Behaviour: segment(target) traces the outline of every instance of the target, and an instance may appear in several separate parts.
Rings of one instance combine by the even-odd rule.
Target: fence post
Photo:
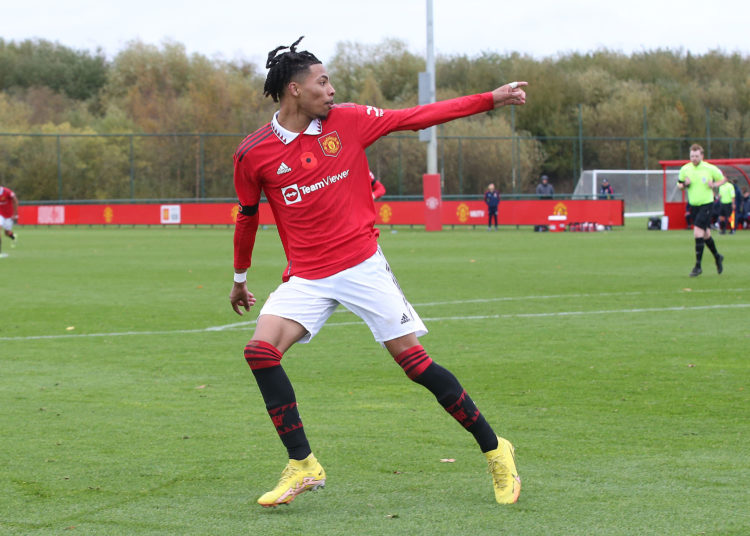
[[[645,105],[643,108],[643,128],[644,150],[644,170],[648,170],[648,142],[647,127],[648,129],[647,122],[647,108]]]
[[[58,186],[58,199],[61,200],[63,199],[62,188],[63,188],[62,181],[61,158],[61,136],[58,134],[56,137],[57,166]]]
[[[402,145],[401,138],[398,138],[398,189],[399,195],[403,195],[403,173],[402,152]]]
[[[626,162],[627,162],[626,167],[629,171],[631,169],[630,156],[630,145],[631,139],[629,138],[627,139],[626,150]]]
[[[582,108],[582,104],[578,103],[578,136],[579,164],[579,168],[577,174],[579,178],[583,170],[583,141]]]
[[[130,177],[130,196],[131,200],[134,200],[134,178],[135,174],[134,167],[134,135],[130,133],[129,138],[129,155]]]
[[[516,131],[516,108],[513,104],[511,107],[511,121],[512,137],[511,141],[512,159],[512,187],[514,195],[518,193],[519,171],[519,165],[520,159],[518,154],[519,142]]]
[[[199,147],[200,169],[200,196],[202,200],[206,197],[205,188],[205,158],[204,135],[199,133]]]
[[[458,142],[458,164],[459,186],[459,194],[464,194],[463,181],[463,168],[462,145],[462,138],[459,137]]]

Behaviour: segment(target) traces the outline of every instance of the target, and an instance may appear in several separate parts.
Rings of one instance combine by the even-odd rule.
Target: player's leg
[[[262,309],[252,339],[245,348],[245,356],[254,374],[270,417],[289,456],[289,461],[276,487],[259,498],[257,503],[267,507],[291,502],[300,493],[323,486],[326,478],[325,472],[313,454],[307,439],[297,407],[296,397],[290,380],[281,365],[282,355],[296,342],[307,342],[319,331],[339,304],[326,296],[326,279],[310,281],[294,277],[271,294]]]
[[[434,362],[419,343],[415,334],[411,334],[384,342],[385,346],[410,379],[428,389],[436,398],[439,404],[460,424],[473,435],[488,462],[489,471],[492,476],[496,502],[503,504],[515,503],[520,495],[521,481],[517,470],[513,445],[505,439],[498,436],[493,430],[473,401],[456,377],[448,370]]]
[[[0,228],[3,229],[3,233],[0,233],[0,259],[9,256],[2,253],[2,235],[4,234],[7,236],[11,237],[12,233],[11,231],[13,223],[13,220],[10,218],[5,218],[2,216],[0,216]]]
[[[706,247],[708,247],[714,257],[718,273],[721,274],[723,271],[723,263],[724,257],[718,251],[715,243],[711,234],[710,229],[707,229],[704,238],[704,243]]]
[[[710,236],[711,214],[711,204],[708,204],[690,208],[693,214],[694,224],[693,228],[695,244],[695,256],[696,262],[694,268],[690,273],[690,277],[696,277],[702,273],[702,267],[701,267],[706,238]]]
[[[270,417],[283,444],[288,451],[289,461],[276,487],[259,498],[258,503],[265,507],[270,507],[289,503],[299,494],[310,489],[314,489],[325,484],[325,472],[313,455],[302,424],[293,387],[281,364],[282,355],[291,345],[305,335],[306,329],[295,321],[271,315],[261,315],[258,320],[257,327],[252,339],[245,347],[244,355],[253,373]]]
[[[15,241],[15,236],[13,230],[14,220],[11,218],[5,218],[0,221],[0,227],[2,227],[4,231],[5,235]]]
[[[418,341],[414,333],[384,342],[385,347],[411,380],[427,388],[436,398],[439,404],[474,437],[483,453],[497,448],[497,437],[495,433],[458,380],[451,372],[433,361]]]
[[[515,502],[520,492],[520,484],[512,455],[513,449],[509,442],[497,436],[455,376],[451,372],[434,362],[418,342],[418,337],[428,332],[422,321],[404,296],[383,254],[379,250],[372,258],[347,271],[337,287],[336,299],[368,324],[376,340],[382,343],[411,380],[424,386],[434,395],[443,408],[471,433],[488,458],[495,483],[496,501],[506,503]]]

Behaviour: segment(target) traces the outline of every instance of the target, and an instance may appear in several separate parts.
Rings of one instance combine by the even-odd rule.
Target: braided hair
[[[288,47],[284,46],[280,46],[269,52],[266,66],[269,70],[264,87],[264,96],[270,96],[274,102],[278,102],[283,93],[284,88],[297,74],[308,69],[311,65],[323,63],[311,53],[307,51],[296,52],[296,47],[305,36],[301,36],[298,40]],[[283,52],[277,56],[278,51],[288,49],[288,52]]]

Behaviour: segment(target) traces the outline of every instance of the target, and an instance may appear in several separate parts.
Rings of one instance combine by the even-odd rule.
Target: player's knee
[[[244,350],[244,355],[248,364],[253,371],[279,366],[282,356],[281,352],[272,345],[263,341],[251,340],[246,346]]]

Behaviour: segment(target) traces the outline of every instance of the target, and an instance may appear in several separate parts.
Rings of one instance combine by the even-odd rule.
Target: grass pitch
[[[691,280],[693,237],[686,231],[648,232],[642,220],[629,220],[626,228],[604,233],[536,234],[527,229],[456,229],[430,234],[418,229],[383,230],[381,244],[404,290],[432,332],[421,340],[430,355],[457,375],[497,431],[516,445],[523,490],[518,505],[496,505],[483,458],[472,441],[423,388],[410,382],[355,316],[337,312],[312,344],[295,346],[284,359],[313,449],[329,475],[325,490],[302,495],[288,507],[261,509],[254,500],[274,484],[287,460],[242,354],[261,303],[279,282],[285,261],[275,229],[260,231],[248,285],[260,300],[256,309],[241,319],[232,313],[227,297],[231,286],[232,230],[224,228],[20,228],[19,246],[0,261],[0,453],[0,534],[110,534],[531,535],[747,535],[750,531],[749,337],[746,318],[750,310],[750,231],[715,238],[725,258],[725,273],[719,277],[706,250],[703,275]]]

